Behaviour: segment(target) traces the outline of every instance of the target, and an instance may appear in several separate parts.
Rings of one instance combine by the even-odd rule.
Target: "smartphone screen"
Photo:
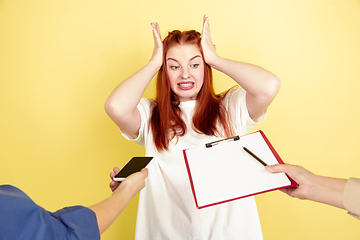
[[[147,166],[149,162],[154,158],[152,157],[133,157],[116,175],[113,179],[115,181],[122,181],[127,177],[132,174],[136,172],[141,171],[141,169]]]

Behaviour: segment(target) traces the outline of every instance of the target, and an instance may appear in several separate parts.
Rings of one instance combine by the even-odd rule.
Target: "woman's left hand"
[[[205,62],[211,66],[218,56],[216,52],[216,48],[211,39],[210,28],[209,22],[209,18],[206,14],[203,18],[203,26],[201,40],[201,44],[204,56],[204,58]]]

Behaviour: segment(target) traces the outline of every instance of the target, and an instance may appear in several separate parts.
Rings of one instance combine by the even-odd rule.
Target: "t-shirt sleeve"
[[[246,90],[236,87],[229,90],[224,99],[225,105],[230,115],[231,122],[236,134],[240,135],[244,135],[249,132],[252,128],[262,121],[265,117],[267,112],[264,113],[260,120],[256,122],[252,120],[250,116],[247,108],[246,97]]]
[[[148,133],[149,135],[149,129],[150,127],[149,120],[151,116],[151,103],[150,99],[142,98],[137,106],[138,109],[141,117],[141,123],[138,136],[134,138],[132,135],[125,133],[120,130],[122,135],[127,139],[131,141],[133,141],[140,145],[144,147],[146,143],[145,142],[145,138],[146,140]]]
[[[359,219],[360,221],[360,179],[354,178],[350,178],[347,182],[345,186],[343,197],[344,205],[345,209],[349,212],[349,214]]]
[[[67,238],[65,239],[72,240],[84,239],[92,240],[96,240],[100,239],[100,235],[97,223],[96,215],[93,211],[88,208],[81,206],[74,206],[70,207],[66,207],[51,214],[60,221],[66,226],[67,230]]]
[[[10,185],[2,185],[0,188],[0,211],[1,215],[0,220],[0,239],[14,240],[21,239],[29,239],[46,240],[50,239],[55,240],[61,239],[76,240],[88,239],[89,240],[96,240],[100,239],[100,235],[98,227],[95,213],[91,210],[82,206],[67,207],[54,213],[47,211],[33,202],[26,194],[19,189]]]

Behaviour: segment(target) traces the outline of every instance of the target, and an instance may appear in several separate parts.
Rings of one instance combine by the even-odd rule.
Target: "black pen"
[[[243,147],[243,149],[258,161],[263,165],[266,166],[268,165],[258,157],[248,149],[245,147]]]

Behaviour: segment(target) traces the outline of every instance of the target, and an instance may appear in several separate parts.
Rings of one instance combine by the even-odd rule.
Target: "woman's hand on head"
[[[203,26],[201,40],[201,44],[204,56],[204,58],[205,62],[211,66],[218,56],[216,52],[216,48],[211,39],[210,28],[209,22],[209,18],[206,14],[203,18]]]
[[[151,23],[152,30],[153,34],[154,44],[154,48],[152,56],[150,62],[154,62],[159,68],[160,69],[163,63],[163,44],[161,39],[161,35],[159,25],[156,21],[155,23]]]

